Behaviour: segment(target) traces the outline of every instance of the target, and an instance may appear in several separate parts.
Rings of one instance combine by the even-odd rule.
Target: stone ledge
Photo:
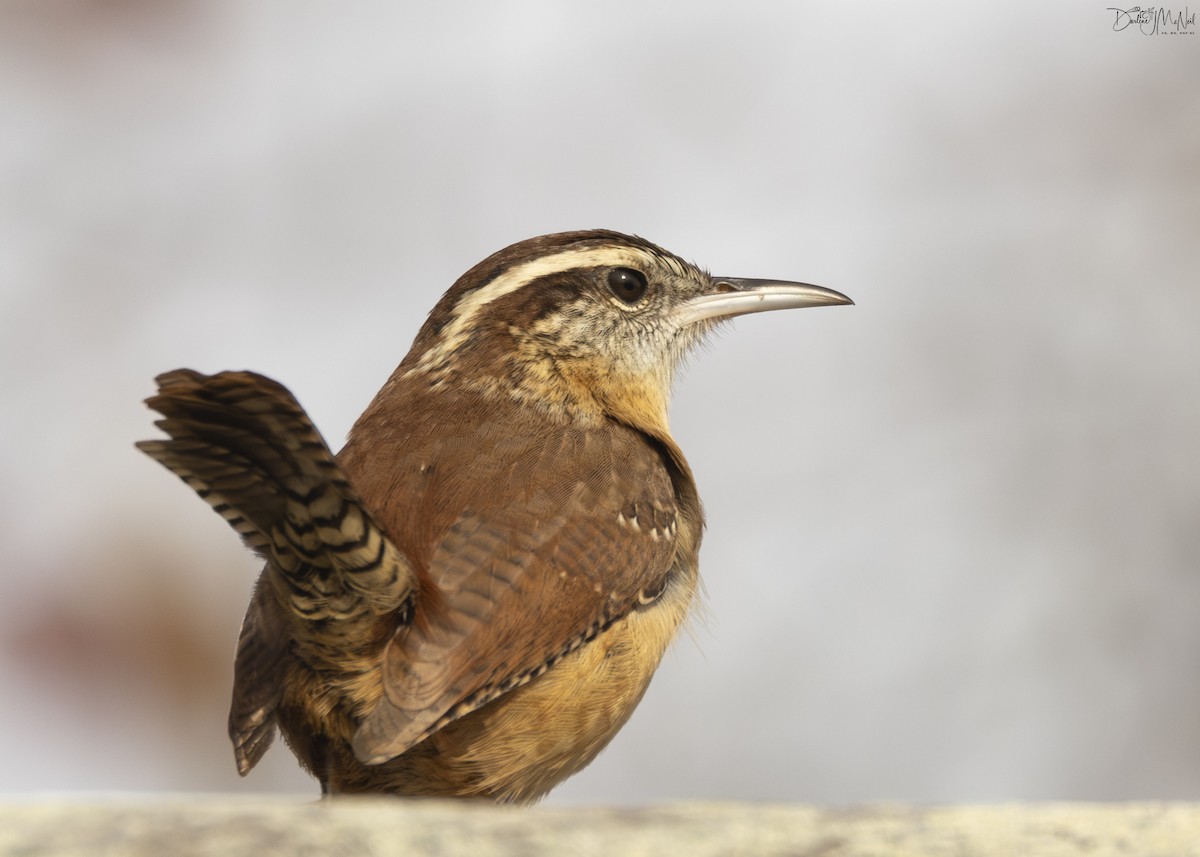
[[[0,855],[7,857],[237,857],[253,855],[380,857],[411,855],[490,857],[539,857],[543,855],[644,855],[794,857],[845,857],[867,855],[970,857],[1138,855],[1142,857],[1200,857],[1200,805],[1176,803],[1079,804],[1012,804],[989,806],[941,806],[873,805],[846,808],[734,803],[685,803],[644,808],[500,808],[485,804],[385,799],[340,799],[319,804],[282,798],[178,795],[170,797],[56,798],[10,799],[0,805]]]

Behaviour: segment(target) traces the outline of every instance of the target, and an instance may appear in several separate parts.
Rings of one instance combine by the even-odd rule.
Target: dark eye
[[[645,295],[648,286],[645,276],[639,271],[628,268],[615,268],[608,273],[608,286],[613,295],[625,303],[631,305],[635,304]]]

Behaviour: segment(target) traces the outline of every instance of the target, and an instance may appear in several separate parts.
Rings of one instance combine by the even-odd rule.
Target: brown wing
[[[493,459],[506,462],[498,468],[473,472],[470,494],[462,495],[462,510],[431,553],[428,568],[435,590],[412,627],[394,637],[384,654],[385,697],[362,724],[353,745],[361,760],[374,765],[395,757],[437,729],[538,676],[559,659],[662,590],[674,560],[677,529],[675,500],[666,466],[654,448],[641,435],[617,426],[603,431],[562,431],[514,444]]]

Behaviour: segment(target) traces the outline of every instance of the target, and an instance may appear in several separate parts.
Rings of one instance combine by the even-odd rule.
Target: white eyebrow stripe
[[[573,269],[606,266],[648,267],[665,263],[674,268],[680,267],[672,257],[661,257],[635,247],[609,245],[564,251],[528,261],[507,270],[482,287],[473,291],[464,297],[455,305],[453,318],[443,329],[435,344],[427,350],[411,372],[428,371],[447,358],[466,341],[474,320],[487,305],[543,277]]]

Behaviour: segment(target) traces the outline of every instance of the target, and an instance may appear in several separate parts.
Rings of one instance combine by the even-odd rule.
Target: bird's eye
[[[630,305],[636,304],[645,294],[648,287],[645,275],[635,269],[625,268],[613,268],[608,275],[608,286],[613,295],[623,302]]]

